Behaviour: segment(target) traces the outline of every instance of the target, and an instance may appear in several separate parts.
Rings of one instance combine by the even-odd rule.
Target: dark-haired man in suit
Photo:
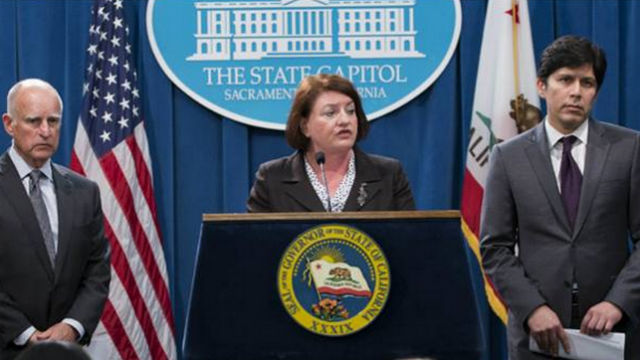
[[[10,89],[7,99],[7,111],[2,118],[5,130],[12,138],[12,147],[0,157],[0,359],[12,358],[29,344],[49,340],[88,342],[99,320],[107,296],[110,277],[109,246],[104,234],[99,191],[96,184],[50,161],[58,146],[62,108],[62,101],[57,91],[47,82],[36,79],[28,79],[19,82]]]
[[[560,346],[571,352],[565,329],[574,328],[590,335],[599,335],[613,330],[627,332],[625,359],[640,359],[640,339],[637,334],[640,317],[640,180],[640,134],[635,131],[597,121],[589,115],[604,78],[606,63],[604,52],[585,38],[566,36],[558,39],[544,50],[538,72],[537,89],[547,105],[547,116],[540,125],[493,148],[481,220],[481,249],[484,268],[509,307],[508,339],[510,360],[547,358],[529,351],[529,335],[550,354],[557,354]],[[635,245],[629,248],[629,234]]]

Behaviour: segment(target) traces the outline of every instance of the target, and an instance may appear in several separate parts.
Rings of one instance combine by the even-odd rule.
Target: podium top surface
[[[238,213],[216,214],[203,214],[203,222],[209,222],[249,221],[284,221],[299,220],[303,221],[308,220],[339,220],[362,219],[410,219],[433,218],[459,218],[461,213],[457,210],[431,210],[427,211],[386,211],[364,212],[342,212],[338,213],[318,212],[274,213]]]

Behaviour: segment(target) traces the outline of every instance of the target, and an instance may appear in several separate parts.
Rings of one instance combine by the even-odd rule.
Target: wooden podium
[[[420,357],[431,357],[437,359],[479,359],[485,351],[476,303],[474,298],[468,260],[457,211],[412,211],[402,212],[300,213],[242,214],[204,214],[183,341],[183,359],[404,359]],[[288,245],[300,234],[320,224],[341,224],[355,227],[372,237],[386,254],[391,274],[391,284],[387,303],[377,319],[361,331],[342,337],[328,337],[315,334],[298,325],[283,307],[277,288],[277,277],[279,262]]]

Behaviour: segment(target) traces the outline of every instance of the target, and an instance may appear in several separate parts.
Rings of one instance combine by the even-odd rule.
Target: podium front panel
[[[479,359],[484,349],[464,241],[461,235],[459,219],[456,212],[446,212],[444,216],[435,216],[430,212],[412,212],[410,216],[402,217],[404,213],[383,217],[375,212],[370,216],[343,214],[339,216],[318,216],[273,218],[247,215],[229,216],[203,222],[184,337],[183,354],[185,359],[396,359],[420,357],[431,357],[437,359]],[[365,232],[375,240],[385,253],[391,272],[390,293],[384,309],[372,323],[360,331],[343,337],[327,337],[315,334],[298,325],[283,307],[277,288],[278,265],[287,247],[300,234],[315,226],[329,223],[348,225]]]

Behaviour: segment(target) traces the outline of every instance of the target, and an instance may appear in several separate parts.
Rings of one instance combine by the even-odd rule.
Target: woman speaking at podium
[[[363,153],[355,144],[366,136],[369,125],[356,89],[351,82],[337,75],[320,74],[305,78],[298,87],[287,122],[285,133],[288,144],[296,150],[292,155],[269,161],[260,165],[246,205],[249,212],[319,212],[413,210],[415,206],[409,183],[400,163],[396,159]]]

